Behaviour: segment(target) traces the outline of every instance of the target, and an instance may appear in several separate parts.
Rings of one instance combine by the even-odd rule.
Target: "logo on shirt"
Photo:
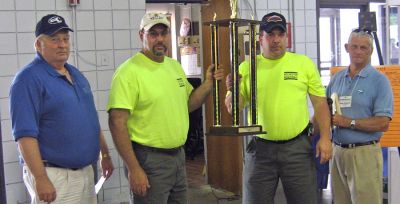
[[[179,85],[179,87],[184,87],[185,85],[185,84],[182,78],[178,78],[177,80]]]
[[[284,80],[298,80],[298,72],[284,72]]]

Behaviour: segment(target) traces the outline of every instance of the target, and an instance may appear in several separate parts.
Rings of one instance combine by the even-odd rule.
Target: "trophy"
[[[216,15],[215,13],[213,21],[204,23],[205,25],[209,25],[211,28],[211,50],[212,62],[217,70],[219,66],[219,59],[218,40],[219,36],[218,29],[220,27],[229,27],[230,39],[230,59],[231,75],[233,84],[231,92],[232,102],[232,126],[221,126],[221,116],[219,92],[220,88],[220,81],[214,80],[213,84],[213,126],[210,127],[208,135],[233,136],[242,136],[258,134],[267,134],[262,130],[262,126],[257,124],[256,82],[256,25],[260,24],[260,21],[241,19],[237,19],[237,0],[230,0],[230,2],[232,13],[230,19],[216,20]],[[239,53],[238,48],[238,28],[241,26],[248,26],[249,31],[250,47],[249,54],[250,52],[250,95],[251,95],[249,107],[250,107],[250,124],[245,126],[240,126],[239,115],[239,66],[238,57]]]

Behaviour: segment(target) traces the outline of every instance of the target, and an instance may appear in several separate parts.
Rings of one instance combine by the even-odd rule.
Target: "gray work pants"
[[[273,204],[276,190],[280,178],[281,180],[286,198],[288,204],[317,204],[317,187],[316,170],[312,146],[309,138],[305,135],[301,135],[298,139],[283,144],[279,144],[257,140],[252,144],[256,146],[253,151],[246,154],[246,160],[244,172],[244,181],[243,190],[244,193],[243,204]]]
[[[147,195],[143,197],[136,195],[131,192],[130,200],[130,204],[187,204],[187,182],[186,178],[185,155],[183,148],[176,154],[169,154],[150,151],[140,148],[135,148],[134,150],[139,163],[146,173],[151,187],[148,190]],[[125,167],[125,173],[127,173]]]

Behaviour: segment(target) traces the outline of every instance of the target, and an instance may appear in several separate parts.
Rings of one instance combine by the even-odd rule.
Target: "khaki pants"
[[[332,170],[332,184],[334,203],[343,204],[378,204],[382,203],[383,195],[382,197],[383,185],[382,183],[383,165],[382,151],[379,143],[375,144],[351,148],[344,148],[334,145],[333,151]]]
[[[73,170],[61,168],[49,167],[45,167],[48,176],[50,180],[55,187],[57,196],[55,201],[50,204],[97,204],[97,199],[94,188],[94,178],[93,169],[91,165],[90,165],[78,170]],[[23,179],[31,197],[31,204],[43,204],[48,203],[40,201],[36,191],[35,179],[34,178],[27,166],[23,166]]]

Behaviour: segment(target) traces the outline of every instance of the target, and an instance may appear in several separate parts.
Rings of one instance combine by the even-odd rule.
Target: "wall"
[[[273,0],[241,0],[239,6],[239,14],[241,18],[246,18],[250,19],[253,14],[255,20],[261,20],[264,15],[270,12],[277,12],[283,14],[287,20],[292,26],[292,48],[288,50],[298,53],[304,54],[311,58],[317,64],[317,53],[318,49],[317,42],[317,23],[316,0],[279,0],[281,1]]]
[[[118,65],[140,49],[141,45],[138,35],[140,20],[145,11],[145,0],[81,0],[81,4],[76,7],[76,22],[73,18],[72,8],[67,5],[67,0],[0,0],[0,105],[2,132],[2,137],[7,203],[12,204],[29,202],[29,196],[26,192],[22,179],[22,169],[18,162],[18,154],[16,144],[13,140],[11,132],[11,125],[9,113],[8,98],[9,87],[16,72],[23,66],[33,59],[35,54],[34,47],[34,31],[36,23],[43,15],[50,13],[56,13],[63,16],[70,26],[76,25],[76,38],[71,38],[79,54],[75,61],[72,51],[69,62],[76,65],[88,79],[91,85],[102,127],[108,143],[115,168],[113,175],[105,184],[104,189],[99,196],[100,203],[112,203],[127,200],[128,184],[123,175],[122,163],[118,156],[113,144],[107,124],[107,114],[105,110],[110,82],[115,69]]]

